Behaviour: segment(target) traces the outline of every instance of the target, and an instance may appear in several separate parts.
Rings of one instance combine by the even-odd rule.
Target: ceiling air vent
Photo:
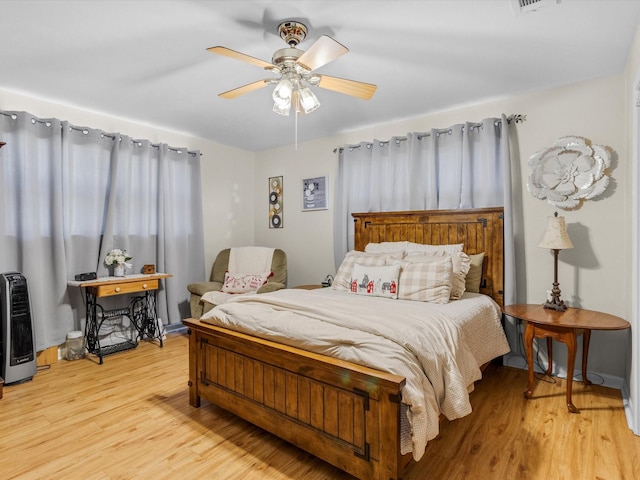
[[[559,4],[561,0],[510,0],[512,6],[513,12],[515,16],[519,16],[523,14],[530,13],[540,10],[541,8],[548,7]]]

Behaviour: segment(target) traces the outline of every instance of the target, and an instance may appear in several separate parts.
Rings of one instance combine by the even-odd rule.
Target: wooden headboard
[[[362,251],[368,243],[407,241],[423,244],[439,245],[464,243],[463,250],[468,254],[485,253],[481,289],[481,293],[491,296],[502,308],[503,304],[503,281],[504,277],[503,260],[503,207],[467,210],[448,210],[359,213],[352,214],[355,221],[355,230],[354,249]]]

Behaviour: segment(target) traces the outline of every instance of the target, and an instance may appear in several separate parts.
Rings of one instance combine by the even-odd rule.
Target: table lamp
[[[543,305],[543,307],[560,311],[564,311],[568,308],[560,297],[560,290],[558,280],[558,255],[560,250],[574,248],[568,234],[565,223],[565,218],[561,216],[559,217],[556,211],[553,216],[548,217],[546,228],[537,247],[550,249],[553,251],[554,261],[554,280],[550,298]]]

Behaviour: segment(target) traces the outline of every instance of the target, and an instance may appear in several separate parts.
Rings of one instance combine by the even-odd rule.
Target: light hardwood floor
[[[188,406],[187,336],[170,333],[163,349],[145,341],[135,350],[106,357],[103,365],[98,365],[94,357],[68,362],[63,360],[38,373],[31,382],[5,387],[0,404],[0,478],[7,479],[184,479],[351,480],[349,476],[298,449],[206,402],[198,409]],[[440,436],[429,444],[422,462],[408,466],[404,480],[463,479],[605,479],[616,480],[640,478],[640,439],[628,429],[619,391],[575,383],[573,400],[582,413],[570,415],[564,405],[565,383],[537,381],[533,399],[525,401],[526,372],[516,368],[490,366],[472,396],[473,414],[453,422],[443,421]]]

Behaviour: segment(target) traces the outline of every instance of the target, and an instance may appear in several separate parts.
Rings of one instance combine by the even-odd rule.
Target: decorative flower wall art
[[[527,186],[530,193],[535,197],[541,199],[547,199],[548,203],[562,209],[576,209],[584,200],[593,199],[604,192],[609,183],[608,171],[611,161],[611,152],[606,148],[599,145],[592,145],[587,139],[577,136],[565,136],[557,140],[552,147],[540,151],[532,155],[529,160],[531,172]]]

